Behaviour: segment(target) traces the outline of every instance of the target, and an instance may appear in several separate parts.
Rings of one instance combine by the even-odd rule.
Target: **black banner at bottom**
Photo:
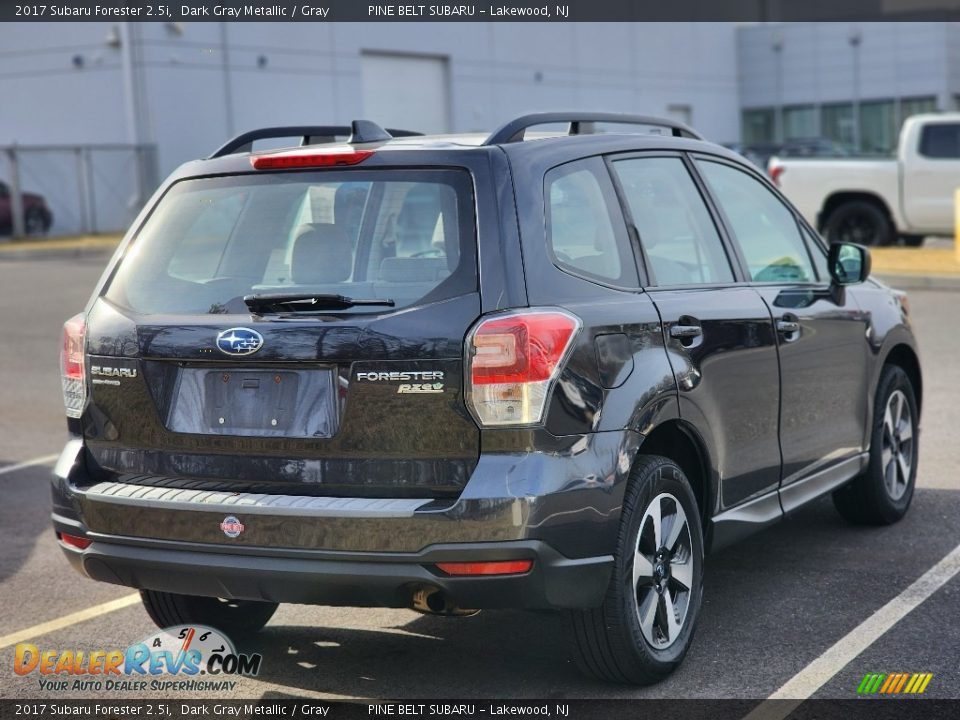
[[[438,718],[513,720],[520,718],[550,718],[557,720],[861,720],[960,718],[960,700],[908,698],[791,701],[725,700],[654,700],[634,699],[612,700],[429,700],[349,702],[291,698],[284,696],[276,699],[240,700],[149,700],[111,701],[51,699],[37,700],[0,700],[0,720],[26,719],[105,718],[116,720],[215,718],[246,720],[257,718],[302,718],[322,720],[380,720]]]

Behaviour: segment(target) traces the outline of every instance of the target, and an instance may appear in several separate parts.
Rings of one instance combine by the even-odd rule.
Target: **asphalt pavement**
[[[409,611],[282,606],[267,628],[245,649],[265,656],[259,677],[244,678],[217,698],[280,698],[305,695],[333,698],[766,698],[906,588],[960,544],[960,478],[956,434],[960,424],[960,336],[955,332],[958,291],[912,291],[911,306],[921,346],[926,382],[918,489],[909,515],[894,527],[864,529],[846,526],[825,498],[775,527],[707,558],[703,611],[693,647],[680,671],[659,686],[643,689],[610,686],[583,679],[567,658],[565,622],[561,614],[488,611],[467,619],[428,617]],[[123,649],[154,631],[138,603],[97,615],[100,603],[130,596],[130,589],[92,582],[72,571],[58,549],[48,518],[50,457],[59,451],[66,436],[58,373],[61,322],[82,308],[107,258],[52,256],[46,259],[0,259],[0,491],[0,697],[34,698],[55,697],[39,688],[36,675],[18,678],[12,671],[15,635],[44,623],[28,640],[45,649]],[[925,697],[960,698],[960,575],[944,584],[824,683],[816,697],[853,698],[866,672],[933,672]],[[86,609],[94,616],[76,621],[62,618]],[[70,692],[71,697],[106,697],[103,693]],[[38,464],[10,471],[14,466],[39,458]]]

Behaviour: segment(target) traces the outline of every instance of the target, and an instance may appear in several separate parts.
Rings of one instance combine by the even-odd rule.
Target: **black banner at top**
[[[484,0],[476,2],[460,2],[441,0],[196,0],[61,0],[31,2],[24,0],[0,0],[0,22],[32,21],[235,22],[262,21],[293,22],[412,22],[435,21],[477,22],[706,21],[936,21],[960,19],[960,0],[553,0]]]

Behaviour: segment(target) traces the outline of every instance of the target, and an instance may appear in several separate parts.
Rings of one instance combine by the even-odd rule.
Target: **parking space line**
[[[8,474],[37,465],[50,464],[56,461],[59,457],[58,453],[53,455],[43,456],[9,466],[0,467],[0,475]]]
[[[140,602],[140,593],[134,593],[117,599],[97,605],[0,637],[0,650],[8,647],[94,618],[122,609]]]
[[[747,715],[743,720],[783,720],[804,700],[809,698],[839,672],[902,619],[960,572],[960,544],[909,586],[832,646],[767,698],[773,702],[763,702]],[[792,704],[783,700],[796,700]]]

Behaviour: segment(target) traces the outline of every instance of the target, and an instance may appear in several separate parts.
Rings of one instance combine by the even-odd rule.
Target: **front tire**
[[[50,221],[43,211],[36,208],[31,208],[26,214],[24,224],[24,229],[27,236],[33,237],[37,237],[46,235],[50,226]]]
[[[824,228],[824,233],[830,243],[842,242],[860,244],[870,246],[889,246],[895,239],[894,227],[884,210],[875,203],[861,200],[852,200],[841,204],[831,212]]]
[[[611,682],[647,685],[661,681],[679,667],[691,643],[699,613],[702,595],[703,540],[697,503],[689,482],[680,468],[668,458],[657,456],[640,456],[632,470],[625,495],[612,577],[602,607],[569,612],[575,655],[579,668],[589,675]]]
[[[898,521],[906,514],[913,496],[918,462],[918,411],[913,387],[907,374],[899,366],[887,365],[883,369],[878,387],[875,405],[869,464],[865,472],[833,494],[834,504],[841,516],[851,523],[863,525],[887,525]]]
[[[233,600],[199,596],[184,595],[151,590],[140,590],[141,598],[148,615],[160,629],[179,625],[194,624],[209,626],[226,633],[234,640],[257,632],[268,622],[278,607],[277,603],[257,601]]]

